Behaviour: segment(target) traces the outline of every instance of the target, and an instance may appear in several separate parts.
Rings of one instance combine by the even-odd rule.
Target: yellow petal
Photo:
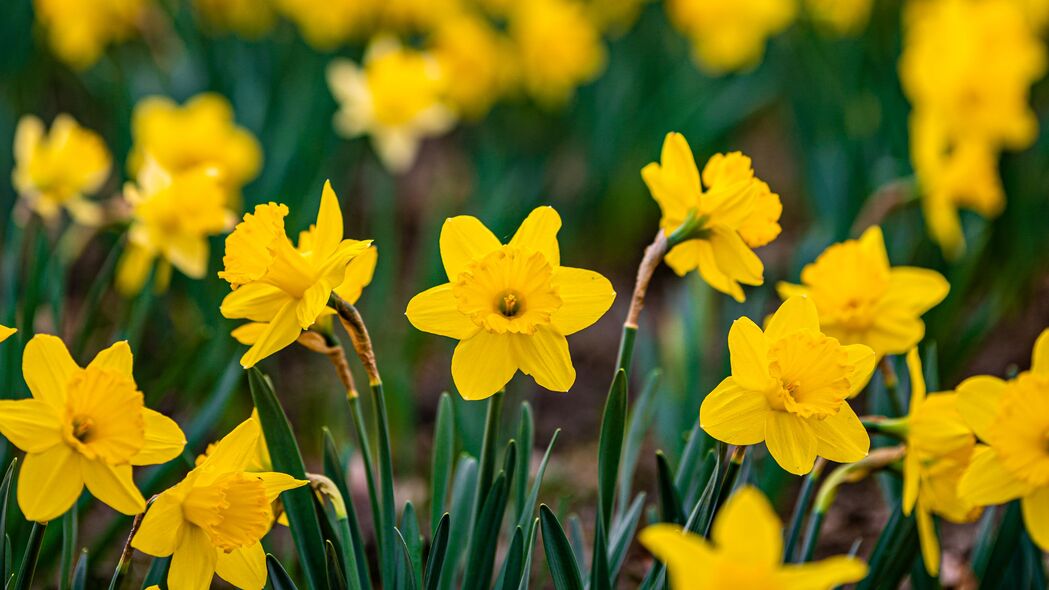
[[[939,575],[940,560],[940,546],[933,518],[929,511],[919,506],[916,517],[920,546],[923,560],[926,570],[931,576],[936,577]]]
[[[116,286],[119,292],[126,297],[133,297],[141,291],[151,271],[156,254],[146,248],[129,241],[120,257],[117,269]]]
[[[467,339],[463,340],[456,346],[451,363],[451,370],[454,383],[461,396],[468,400],[477,400],[489,397],[505,386],[517,371],[517,365],[514,360],[511,339],[508,335],[493,334],[486,331],[480,331]]]
[[[481,221],[471,216],[457,216],[446,220],[442,227],[439,243],[442,260],[447,275],[450,281],[455,281],[463,270],[472,262],[501,247],[501,243],[489,229],[485,227]]]
[[[977,445],[973,452],[971,461],[958,485],[958,494],[965,500],[979,506],[1001,504],[1025,495],[1030,492],[1030,486],[1016,478],[1012,473],[1005,468],[994,450],[984,445]]]
[[[215,571],[222,579],[236,587],[245,590],[261,590],[265,585],[267,577],[265,553],[260,542],[249,546],[236,549],[228,553],[222,552],[218,553]]]
[[[805,297],[791,297],[782,303],[778,309],[769,320],[764,333],[770,341],[778,340],[791,333],[802,330],[811,331],[819,331],[819,322],[817,310],[811,300]]]
[[[88,368],[103,368],[111,370],[128,377],[132,377],[133,367],[133,354],[127,341],[120,341],[115,343],[108,348],[98,353],[94,359],[89,363]]]
[[[927,391],[926,383],[924,377],[922,363],[917,348],[913,348],[907,352],[906,360],[910,381],[911,389],[909,407],[909,414],[913,415],[919,406],[924,402]]]
[[[83,481],[80,469],[79,455],[65,444],[58,444],[41,453],[28,453],[19,472],[17,495],[20,508],[29,521],[46,522],[54,519],[63,514],[73,506],[83,490]]]
[[[59,409],[64,409],[66,397],[66,388],[71,377],[79,368],[72,358],[63,342],[55,336],[39,334],[32,338],[25,348],[23,355],[23,375],[33,397]]]
[[[145,430],[144,446],[139,451],[131,460],[131,465],[148,465],[165,463],[181,454],[187,442],[183,432],[175,421],[156,411],[146,408],[142,408]]]
[[[509,335],[515,363],[525,374],[532,376],[539,385],[552,391],[567,392],[574,383],[576,375],[571,359],[566,338],[550,326],[539,326],[532,335],[518,334]]]
[[[420,331],[436,334],[460,340],[468,339],[479,330],[478,326],[467,316],[458,310],[458,303],[453,293],[451,284],[447,283],[432,288],[420,293],[411,299],[406,310],[406,315],[413,326]]]
[[[879,357],[888,354],[901,354],[917,345],[924,336],[925,330],[924,323],[917,314],[900,307],[882,305],[874,318],[874,322],[867,330],[865,336],[865,343],[875,350]]]
[[[1049,375],[1049,328],[1041,332],[1034,345],[1032,355],[1032,364],[1031,368],[1033,372],[1045,375]],[[0,342],[4,338],[0,336]]]
[[[29,454],[42,452],[62,442],[60,419],[52,407],[42,401],[35,399],[25,399],[21,400],[0,400],[0,433],[16,446]]]
[[[186,276],[197,279],[203,278],[207,273],[207,265],[210,248],[205,236],[186,234],[182,235],[170,236],[163,245],[164,253],[168,261]]]
[[[678,182],[677,188],[683,195],[698,194],[700,190],[700,180],[699,173],[694,156],[686,139],[680,132],[669,132],[665,137],[661,152],[661,165],[665,173],[673,176]]]
[[[903,471],[902,478],[903,482],[902,499],[902,508],[904,516],[909,516],[914,508],[917,500],[920,488],[921,470],[921,460],[912,448],[908,448],[903,461]]]
[[[262,472],[254,474],[262,481],[268,501],[273,502],[282,492],[309,484],[307,480],[300,480],[284,473],[272,472]]]
[[[132,468],[130,464],[116,466],[97,461],[81,458],[81,471],[84,482],[89,490],[96,498],[119,512],[129,515],[140,514],[145,508],[145,500],[135,485],[132,476]]]
[[[671,582],[674,588],[704,588],[703,582],[711,576],[709,565],[713,558],[713,552],[706,540],[699,536],[687,533],[677,526],[668,524],[656,524],[647,527],[640,532],[639,539],[640,543],[659,560],[667,564]]]
[[[733,322],[728,335],[728,344],[732,376],[735,381],[741,387],[758,392],[765,391],[770,385],[771,378],[769,373],[768,348],[765,336],[757,325],[750,318],[742,317]]]
[[[967,379],[957,386],[956,406],[966,423],[971,427],[978,437],[987,442],[993,434],[992,425],[998,413],[999,403],[1007,383],[999,378],[988,376],[977,376]]]
[[[1035,490],[1022,498],[1021,503],[1023,518],[1027,530],[1035,544],[1044,551],[1049,551],[1049,487],[1044,486]]]
[[[241,363],[244,368],[249,368],[253,366],[259,361],[292,344],[297,340],[302,331],[296,317],[297,301],[291,300],[277,313],[257,341],[241,358]]]
[[[302,298],[298,303],[296,307],[296,320],[302,330],[306,330],[315,323],[326,307],[331,295],[332,291],[331,285],[324,281],[319,281],[308,288],[304,293]]]
[[[703,430],[716,439],[734,445],[751,445],[764,441],[766,415],[771,411],[764,393],[742,389],[733,377],[728,377],[706,396],[701,405],[700,412],[700,423]]]
[[[914,267],[901,266],[892,268],[890,272],[888,290],[881,303],[881,307],[897,307],[908,311],[913,314],[921,315],[942,301],[947,295],[951,285],[940,273],[926,269]]]
[[[528,252],[536,251],[542,253],[554,269],[560,265],[559,245],[557,239],[557,234],[561,226],[561,218],[555,210],[547,205],[535,208],[522,223],[514,235],[509,244]]]
[[[850,367],[848,378],[850,386],[849,391],[849,397],[855,396],[867,385],[874,370],[876,362],[875,352],[870,347],[860,344],[854,344],[841,347],[847,354],[847,361]]]
[[[236,471],[242,471],[257,458],[260,443],[264,442],[262,438],[261,426],[258,420],[253,418],[248,418],[217,442],[208,455],[204,463],[200,465],[218,473],[226,473]]]
[[[772,566],[778,565],[782,559],[782,540],[783,526],[770,503],[760,491],[751,486],[744,486],[729,499],[718,513],[713,524],[712,537],[720,553],[725,554],[734,562]]]
[[[218,551],[212,544],[204,530],[196,526],[185,526],[180,544],[173,554],[168,575],[168,586],[170,590],[196,590],[209,588],[215,572]]]
[[[593,271],[569,267],[559,267],[553,272],[552,285],[557,291],[562,303],[551,318],[553,326],[563,335],[570,335],[591,325],[604,315],[611,306],[616,296],[611,284],[603,275]]]
[[[181,502],[172,489],[160,494],[149,506],[138,531],[132,540],[132,547],[144,553],[157,557],[165,557],[172,554],[179,545],[185,524]]]
[[[376,246],[371,246],[359,255],[352,259],[346,268],[342,282],[335,290],[338,295],[351,304],[355,304],[359,299],[364,288],[371,283],[377,263],[378,253]]]
[[[837,556],[815,562],[802,564],[793,564],[785,566],[779,571],[777,577],[781,580],[782,590],[824,590],[845,584],[859,581],[867,575],[868,568],[864,562],[858,558],[845,556]]]
[[[309,257],[314,261],[323,261],[334,252],[342,240],[344,231],[342,214],[338,199],[331,186],[330,181],[326,180],[323,189],[315,229],[313,233],[313,246]]]
[[[883,232],[879,226],[875,225],[866,229],[857,241],[865,256],[877,268],[882,269],[886,269],[890,267],[890,263],[886,249]]]
[[[745,295],[738,281],[727,274],[719,266],[715,256],[713,248],[708,240],[694,240],[686,243],[695,243],[693,253],[697,258],[695,267],[705,282],[713,288],[734,298],[738,302],[745,301]]]
[[[261,335],[267,328],[268,322],[249,322],[238,327],[231,331],[231,335],[238,343],[246,345],[251,345],[255,343]]]
[[[9,338],[12,335],[17,332],[17,329],[4,326],[0,324],[0,342],[2,342]]]
[[[700,240],[688,240],[670,249],[664,258],[665,263],[678,275],[685,276],[688,272],[697,268],[700,260],[700,253],[699,248],[701,243],[706,243]]]
[[[870,440],[865,428],[847,402],[842,402],[841,409],[836,413],[822,420],[810,420],[809,424],[817,439],[817,454],[830,460],[840,463],[849,463],[857,461],[868,455],[870,444]]]
[[[777,411],[767,413],[765,425],[765,441],[770,453],[779,465],[785,470],[796,475],[805,475],[811,471],[817,454],[817,439],[806,421],[786,412]]]
[[[289,295],[277,287],[262,283],[248,283],[230,292],[222,301],[220,311],[224,317],[234,319],[243,318],[258,322],[268,322],[292,299]]]
[[[794,296],[810,296],[811,290],[808,286],[784,282],[779,282],[776,286],[777,293],[782,300],[785,300]]]
[[[714,226],[710,231],[709,241],[719,270],[732,279],[747,285],[761,285],[763,281],[763,264],[754,252],[749,248],[736,231],[724,226]]]

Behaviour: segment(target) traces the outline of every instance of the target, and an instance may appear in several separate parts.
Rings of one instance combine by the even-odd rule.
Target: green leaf
[[[13,586],[13,590],[28,590],[32,587],[32,583],[39,557],[43,534],[47,523],[34,522],[31,529],[28,543]]]
[[[477,486],[477,460],[464,454],[458,462],[452,489],[452,508],[451,513],[454,517],[451,523],[447,554],[441,577],[440,589],[445,590],[452,588],[458,574],[460,558],[464,552],[464,548],[468,540],[467,536],[473,525],[473,507]]]
[[[654,407],[653,400],[661,379],[662,373],[659,369],[653,369],[648,375],[640,394],[633,403],[628,419],[627,433],[624,445],[619,473],[618,490],[618,506],[621,511],[629,502],[637,464],[645,437],[651,425],[654,415]]]
[[[526,503],[528,487],[528,477],[534,441],[534,418],[530,404],[526,401],[521,403],[521,415],[518,430],[517,439],[520,445],[517,470],[518,476],[514,483],[514,491],[515,521],[519,523],[524,522],[523,513]],[[534,502],[529,510],[530,513],[534,508]],[[527,518],[531,519],[531,513]]]
[[[521,580],[517,590],[528,590],[529,586],[529,582],[536,539],[539,526],[539,519],[537,516],[530,524],[527,545],[525,549],[525,559],[523,567]]]
[[[869,590],[883,588],[897,588],[919,552],[919,541],[914,516],[904,517],[901,508],[898,504],[894,509],[887,523],[883,529],[868,560],[869,568],[867,577],[856,585],[857,590]]]
[[[438,405],[434,433],[434,443],[431,468],[431,531],[435,531],[441,516],[446,510],[445,503],[448,487],[451,479],[454,457],[455,438],[454,421],[454,411],[451,398],[445,391],[441,396]]]
[[[305,470],[299,449],[286,416],[268,380],[257,368],[248,369],[250,390],[259,418],[274,470],[302,480],[306,479]],[[292,534],[309,589],[321,590],[327,582],[326,558],[320,525],[314,505],[314,494],[308,485],[281,493],[282,502],[289,521]]]
[[[523,531],[521,527],[516,527],[502,567],[495,586],[495,590],[515,590],[519,587],[522,575],[523,559]]]
[[[551,456],[552,450],[561,430],[557,428],[552,435],[542,459],[537,469],[532,486],[527,498],[518,523],[519,526],[530,532],[535,520],[534,512],[543,479],[548,462]],[[522,472],[520,476],[522,480],[527,479],[526,472]]]
[[[614,524],[610,537],[610,577],[614,581],[621,568],[637,529],[646,496],[644,492],[640,491],[619,520]]]
[[[394,530],[395,536],[398,543],[400,558],[396,568],[398,584],[395,586],[409,590],[416,590],[417,586],[410,552],[404,537],[399,529],[395,527]]]
[[[474,515],[479,514],[482,508],[482,502],[487,498],[494,474],[498,439],[498,432],[504,395],[504,391],[498,391],[488,399],[484,434],[480,456],[478,460],[479,467]]]
[[[445,562],[450,530],[450,515],[446,512],[439,521],[434,533],[425,568],[424,590],[437,590]]]
[[[573,513],[567,517],[568,536],[578,569],[581,573],[586,570],[586,563],[585,559],[586,553],[586,541],[582,523],[577,514]]]
[[[395,574],[397,557],[397,542],[395,538],[396,508],[393,478],[392,451],[389,433],[389,426],[383,384],[380,382],[371,384],[377,432],[379,457],[378,463],[381,500],[380,525],[375,528],[382,531],[380,559],[382,576],[384,583],[393,578]]]
[[[995,507],[986,511],[980,523],[972,556],[973,571],[981,583],[980,588],[998,588],[1006,576],[1009,564],[1020,542],[1024,526],[1018,501],[1013,501],[1002,507]],[[995,528],[996,512],[1004,511],[996,530]]]
[[[297,590],[296,586],[293,582],[280,562],[271,554],[266,554],[266,561],[268,576],[268,584],[275,590]]]
[[[604,530],[602,521],[598,518],[596,522],[595,538],[592,555],[592,563],[590,583],[588,587],[589,590],[612,590],[611,575],[609,569],[608,558],[607,535]]]
[[[508,483],[506,474],[502,471],[495,479],[475,523],[471,537],[463,588],[467,590],[480,590],[489,587],[494,567],[494,558],[498,543],[498,536],[508,498]]]
[[[419,526],[416,512],[412,503],[406,502],[402,515],[402,524],[400,530],[407,549],[414,576],[414,587],[419,587],[422,583],[422,547],[423,541]]]
[[[674,485],[672,471],[662,451],[656,451],[657,469],[657,484],[662,521],[682,525],[685,521],[680,500],[677,489]]]
[[[584,590],[582,579],[574,554],[563,529],[552,511],[545,504],[540,506],[540,525],[542,530],[544,550],[553,581],[555,590]]]
[[[87,586],[88,566],[89,565],[87,548],[81,550],[80,555],[73,570],[71,580],[71,590],[85,590]]]
[[[7,523],[8,507],[11,496],[11,483],[18,466],[18,457],[12,459],[7,469],[3,480],[0,484],[0,574],[3,580],[7,580],[14,565],[8,557],[11,550],[10,543],[6,533],[7,529]]]
[[[154,558],[151,562],[150,567],[144,579],[142,584],[144,588],[153,585],[158,585],[165,584],[170,566],[171,556],[160,558]]]
[[[59,568],[60,588],[62,590],[69,588],[72,577],[72,571],[75,565],[74,561],[77,557],[77,539],[78,523],[77,510],[74,508],[68,511],[61,517],[62,529],[62,542]]]
[[[627,414],[627,387],[625,370],[620,369],[616,374],[609,390],[604,409],[599,437],[598,460],[598,515],[602,525],[600,535],[605,533],[610,525],[620,462]]]
[[[325,427],[323,431],[324,442],[323,459],[325,475],[332,480],[343,499],[348,517],[343,525],[343,547],[351,547],[351,552],[344,552],[343,566],[346,572],[349,587],[355,590],[360,589],[371,588],[367,556],[364,551],[365,545],[354,503],[347,486],[347,480],[338,451],[330,431]]]
[[[347,586],[346,577],[344,573],[339,552],[331,540],[325,540],[325,547],[328,581],[328,588],[331,590],[347,590]]]

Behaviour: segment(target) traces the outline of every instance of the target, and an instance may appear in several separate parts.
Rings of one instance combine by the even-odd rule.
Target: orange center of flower
[[[111,370],[95,367],[90,367],[75,373],[68,383],[63,436],[64,442],[87,458],[93,460],[102,460],[112,464],[127,463],[145,444],[145,428],[143,414],[143,397],[131,378]]]
[[[552,282],[553,269],[543,254],[536,252],[527,252],[511,246],[505,246],[470,264],[453,284],[453,294],[457,301],[459,311],[470,317],[481,328],[494,333],[513,333],[532,334],[538,326],[548,324],[553,313],[561,307],[562,302]]]
[[[210,484],[193,488],[187,495],[182,505],[184,518],[204,530],[214,545],[227,553],[239,548],[254,545],[268,532],[272,524],[273,515],[261,478],[249,473],[238,472],[224,474]]]
[[[992,424],[988,440],[1006,468],[1019,479],[1037,487],[1049,485],[1049,378],[1031,373],[1025,373],[1009,383],[1002,395],[997,416]]]
[[[770,375],[779,382],[779,386],[771,389],[766,394],[773,409],[792,413],[804,417],[824,418],[837,413],[849,390],[847,355],[837,340],[816,332],[801,331],[790,334],[772,344],[768,350]]]

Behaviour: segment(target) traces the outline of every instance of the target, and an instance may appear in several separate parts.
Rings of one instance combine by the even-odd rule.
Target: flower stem
[[[899,381],[894,368],[886,356],[881,359],[878,367],[882,375],[885,388],[889,403],[894,416],[902,416],[904,412],[902,403],[898,396],[899,385]]]
[[[735,446],[719,488],[718,494],[710,513],[710,517],[703,535],[709,539],[710,532],[718,510],[728,498],[739,474],[741,467],[746,455],[747,446]]]
[[[789,527],[788,537],[785,546],[783,557],[785,563],[794,562],[795,548],[799,539],[803,521],[815,489],[815,484],[819,479],[827,463],[826,459],[819,457],[812,470],[804,480],[793,513]]]
[[[484,434],[480,457],[477,485],[477,492],[475,500],[475,519],[479,514],[492,482],[494,476],[496,448],[498,443],[498,428],[501,416],[504,394],[503,389],[488,398],[488,402]]]
[[[39,557],[44,531],[48,523],[34,522],[30,534],[23,560],[12,589],[16,590],[30,590]]]
[[[117,590],[121,585],[123,581],[130,569],[133,552],[132,542],[141,524],[144,517],[155,497],[155,496],[147,503],[146,510],[134,517],[128,537],[119,559],[112,579],[109,586],[109,590]]]

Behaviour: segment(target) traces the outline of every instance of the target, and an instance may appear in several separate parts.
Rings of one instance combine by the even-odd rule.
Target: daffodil
[[[276,16],[272,0],[194,0],[193,4],[196,11],[208,27],[217,32],[232,32],[249,39],[257,39],[271,31],[276,22]]]
[[[308,484],[283,473],[248,471],[255,460],[261,431],[250,418],[217,443],[206,458],[179,483],[159,495],[152,501],[132,542],[135,549],[157,557],[172,556],[166,586],[172,590],[197,590],[209,588],[215,575],[235,586],[247,590],[261,590],[266,582],[265,552],[260,542],[272,526],[274,519],[272,504],[281,493]]]
[[[671,23],[689,39],[693,46],[693,59],[702,69],[714,74],[748,70],[757,66],[763,58],[767,39],[786,29],[794,20],[797,10],[797,3],[793,0],[668,0],[666,7]]]
[[[340,107],[334,119],[335,128],[341,134],[350,138],[368,134],[382,163],[391,171],[403,172],[413,164],[423,138],[443,134],[453,126],[456,117],[444,98],[446,78],[438,61],[431,54],[403,47],[393,37],[377,37],[370,45],[361,67],[346,59],[335,59],[327,69],[328,84]]]
[[[437,28],[430,42],[433,54],[450,80],[456,81],[446,86],[446,94],[448,99],[465,118],[477,119],[486,115],[493,103],[507,92],[515,78],[515,70],[513,50],[508,39],[483,17],[465,12],[444,20]]]
[[[1035,544],[1049,552],[1049,446],[1045,443],[1049,437],[1049,328],[1041,333],[1034,346],[1031,369],[1008,381],[989,376],[977,376],[966,380],[957,387],[959,411],[980,440],[973,453],[972,460],[959,483],[959,493],[963,499],[980,506],[999,504],[1019,498],[1026,528]]]
[[[865,429],[846,400],[858,393],[869,380],[875,364],[874,351],[862,344],[842,345],[835,339],[822,333],[815,305],[804,297],[791,297],[785,301],[770,319],[764,331],[744,316],[733,323],[728,338],[732,374],[721,382],[703,401],[700,413],[700,426],[714,438],[735,445],[752,445],[764,441],[776,462],[790,473],[801,475],[811,471],[816,456],[843,463],[855,462],[867,455],[870,441]]]
[[[164,463],[180,454],[186,442],[182,432],[174,421],[144,406],[142,392],[138,390],[132,375],[133,356],[127,342],[119,342],[101,352],[84,369],[77,365],[60,339],[49,335],[36,335],[26,346],[23,356],[23,375],[32,395],[31,399],[0,401],[0,433],[27,454],[19,474],[17,495],[20,508],[28,519],[44,523],[59,516],[74,506],[85,485],[95,497],[120,512],[131,515],[141,513],[146,502],[132,480],[132,466]]]
[[[99,192],[108,177],[111,166],[111,155],[99,134],[80,126],[70,115],[62,114],[55,118],[48,133],[39,117],[28,115],[21,118],[16,129],[13,149],[15,166],[12,176],[13,185],[26,205],[46,220],[52,220],[65,208],[77,222],[93,226],[101,221],[101,209],[97,204],[87,200],[86,196]]]
[[[629,31],[637,21],[643,9],[649,4],[652,0],[588,0],[588,11],[592,19],[600,29],[614,36],[622,35]]]
[[[754,487],[744,486],[725,503],[714,520],[711,540],[684,531],[678,526],[666,524],[651,525],[641,532],[640,541],[655,557],[666,564],[669,572],[670,586],[673,590],[731,590],[757,588],[768,590],[826,590],[862,579],[868,571],[862,560],[849,556],[834,556],[815,563],[784,564],[782,560],[783,524],[764,495]]]
[[[459,340],[451,362],[452,377],[461,396],[473,400],[489,397],[505,386],[518,370],[532,376],[541,387],[565,393],[574,384],[575,376],[566,337],[593,324],[610,308],[616,294],[608,280],[594,271],[562,266],[556,234],[561,226],[560,217],[552,207],[539,207],[531,212],[508,243],[504,244],[476,218],[469,216],[450,217],[443,225],[440,238],[440,252],[449,282],[420,293],[409,302],[405,315],[417,329]]]
[[[234,223],[233,213],[226,207],[226,194],[215,169],[200,167],[171,174],[162,168],[151,160],[140,172],[137,185],[129,183],[125,186],[124,196],[132,208],[132,218],[126,247],[118,265],[117,286],[125,295],[133,295],[140,291],[156,260],[160,259],[156,287],[164,289],[172,265],[187,276],[198,279],[205,276],[209,253],[208,237],[229,229]]]
[[[17,329],[1,325],[0,324],[0,342],[4,341],[17,332]]]
[[[221,312],[225,317],[268,323],[266,328],[240,360],[246,368],[291,344],[323,314],[333,290],[344,282],[347,266],[353,258],[366,250],[372,242],[343,239],[343,220],[337,197],[327,181],[323,190],[315,227],[311,234],[309,250],[297,250],[285,233],[284,221],[289,209],[284,204],[270,203],[256,206],[253,213],[245,214],[244,219],[227,238],[223,270],[218,275],[230,283],[234,290],[222,301]]]
[[[36,20],[43,28],[52,51],[64,62],[77,69],[84,69],[94,64],[99,58],[107,45],[125,40],[134,34],[137,28],[142,22],[150,3],[146,0],[95,0],[88,2],[81,0],[34,0],[33,4]]]
[[[982,510],[958,495],[958,484],[971,459],[976,442],[974,434],[957,409],[957,393],[935,393],[927,395],[921,363],[916,349],[912,349],[907,355],[911,386],[909,413],[906,419],[906,453],[903,465],[903,509],[905,516],[915,512],[924,564],[928,572],[934,576],[938,575],[940,563],[940,547],[932,517],[934,513],[955,523],[974,522],[979,516]]]
[[[440,26],[443,21],[453,18],[462,13],[468,2],[461,0],[384,0],[376,3],[377,15],[380,29],[399,32],[408,35],[421,32],[429,32]]]
[[[853,36],[861,33],[868,23],[874,0],[805,0],[805,7],[809,15],[819,28],[839,36]]]
[[[314,48],[323,51],[329,51],[346,41],[359,36],[366,31],[375,18],[375,14],[378,8],[376,0],[273,0],[282,14],[296,25],[303,38]]]
[[[886,354],[901,354],[914,347],[924,337],[925,327],[920,316],[944,299],[949,291],[949,284],[944,277],[935,271],[909,266],[890,266],[883,235],[880,227],[874,226],[865,231],[860,238],[831,245],[812,263],[805,266],[801,274],[802,285],[779,283],[776,288],[783,299],[796,295],[806,296],[814,302],[819,313],[821,329],[844,344],[864,344],[873,349],[878,358]]]
[[[782,212],[782,205],[778,195],[771,192],[767,184],[755,177],[749,158],[738,152],[713,155],[703,169],[702,180],[706,190],[700,184],[701,178],[688,143],[680,133],[667,133],[662,149],[661,162],[647,164],[640,173],[662,212],[660,226],[669,236],[688,222],[693,225],[688,240],[673,247],[665,257],[667,264],[680,276],[696,269],[708,284],[742,302],[745,297],[740,283],[750,285],[763,284],[763,264],[751,249],[769,243],[780,234],[779,218]]]

